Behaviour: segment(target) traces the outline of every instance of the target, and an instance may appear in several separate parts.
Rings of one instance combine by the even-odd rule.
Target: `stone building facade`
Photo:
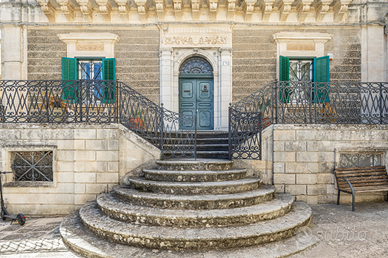
[[[377,2],[365,0],[302,0],[298,1],[278,0],[148,0],[22,0],[12,1],[4,0],[0,3],[1,47],[1,80],[45,80],[80,79],[83,75],[81,63],[88,62],[97,69],[104,60],[112,59],[115,67],[113,76],[158,104],[163,103],[165,108],[179,113],[183,78],[197,81],[197,77],[182,77],[184,62],[192,60],[192,69],[207,69],[207,80],[212,85],[211,122],[206,130],[228,130],[228,106],[273,81],[280,80],[280,56],[286,57],[300,64],[308,64],[312,70],[321,68],[312,66],[312,59],[328,56],[330,82],[379,82],[388,81],[386,19],[388,12],[388,1]],[[271,129],[265,161],[244,163],[259,170],[269,183],[275,184],[278,190],[291,192],[299,198],[313,203],[333,201],[334,187],[332,165],[324,169],[319,161],[330,154],[319,154],[320,146],[311,147],[309,139],[298,139],[299,129],[281,128],[277,125]],[[100,182],[91,175],[93,187],[76,179],[77,167],[74,163],[71,169],[63,171],[71,178],[59,183],[69,182],[74,185],[67,189],[77,201],[71,201],[74,205],[58,212],[63,214],[93,197],[97,192],[109,188],[110,184],[119,183],[122,171],[116,170],[116,180]],[[296,164],[301,154],[286,154],[295,148],[301,152],[309,152],[312,147],[317,158],[314,173],[305,177],[304,172],[286,174],[302,164]],[[76,61],[76,78],[66,77],[62,69],[66,58]],[[292,139],[282,139],[283,130],[291,130]],[[15,145],[7,141],[7,134],[2,134],[3,146]],[[119,162],[126,162],[118,150],[105,150],[115,151]],[[86,141],[90,140],[71,136],[69,141]],[[385,149],[377,141],[370,149]],[[8,163],[5,152],[2,156],[2,166]],[[87,75],[99,76],[94,70],[88,70]],[[53,137],[55,147],[63,144]],[[51,145],[34,139],[37,145]],[[386,143],[385,135],[381,134],[379,139]],[[148,160],[156,159],[157,154],[153,153]],[[20,138],[20,144],[27,140],[27,136]],[[143,160],[132,169],[149,161]],[[205,63],[206,68],[200,68],[200,62]],[[8,188],[10,193],[16,194],[14,189]],[[31,129],[17,128],[23,132]],[[31,194],[41,191],[32,189]],[[308,128],[313,131],[322,129]],[[61,151],[58,146],[58,158]]]

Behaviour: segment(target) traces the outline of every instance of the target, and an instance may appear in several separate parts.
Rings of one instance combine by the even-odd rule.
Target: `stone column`
[[[228,121],[229,115],[228,111],[229,103],[232,102],[232,48],[226,48],[220,48],[220,70],[219,68],[220,73],[219,75],[220,79],[219,90],[220,102],[219,109],[217,115],[217,110],[215,110],[216,116],[220,117],[218,125],[215,125],[217,129],[224,130],[228,130]]]
[[[160,79],[161,83],[160,94],[160,103],[163,103],[165,108],[170,110],[174,110],[172,105],[173,99],[173,88],[171,84],[173,81],[173,55],[172,57],[173,48],[161,48],[160,51],[160,64],[161,62],[160,70],[161,68],[160,74],[161,78]]]

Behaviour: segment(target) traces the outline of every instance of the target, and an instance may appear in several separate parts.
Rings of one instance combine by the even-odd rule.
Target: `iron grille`
[[[339,167],[343,168],[354,167],[362,167],[377,166],[382,165],[382,163],[381,154],[377,153],[341,153],[340,156]]]
[[[53,151],[20,151],[18,152],[12,152],[11,155],[12,163],[11,167],[15,177],[15,181],[53,181]]]

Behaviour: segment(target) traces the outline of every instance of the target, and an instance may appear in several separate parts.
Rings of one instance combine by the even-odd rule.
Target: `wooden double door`
[[[214,130],[214,95],[213,78],[180,78],[179,83],[179,113],[190,115],[197,115],[197,130]],[[185,128],[192,130],[194,129],[194,124],[189,128]]]

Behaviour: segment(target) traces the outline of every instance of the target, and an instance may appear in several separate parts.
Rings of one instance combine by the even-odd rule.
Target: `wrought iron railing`
[[[5,123],[77,123],[81,122],[96,123],[120,123],[161,149],[161,158],[174,157],[196,157],[196,131],[187,130],[187,126],[191,126],[196,123],[196,117],[172,112],[159,106],[122,82],[95,80],[85,80],[67,81],[59,80],[37,81],[8,81],[2,80],[0,84],[0,122]]]
[[[273,82],[269,84],[234,104],[230,108],[230,114],[232,114],[230,121],[232,130],[235,123],[241,119],[248,119],[244,123],[251,124],[256,123],[254,114],[261,113],[260,124],[262,130],[272,123],[277,124],[388,124],[388,83],[365,83],[359,82],[349,83],[331,82],[327,83],[302,81],[296,82],[292,81],[283,81],[279,82]],[[241,158],[250,157],[251,150],[255,145],[260,149],[261,144],[253,134],[248,134],[244,133],[245,129],[239,128],[232,132],[230,139],[230,144],[240,143],[240,145],[230,147],[230,157]],[[247,114],[251,114],[252,118],[248,118]],[[242,146],[250,146],[250,148],[245,148]]]

